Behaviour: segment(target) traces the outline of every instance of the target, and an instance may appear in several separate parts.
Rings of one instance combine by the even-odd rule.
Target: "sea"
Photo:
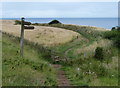
[[[57,20],[64,24],[70,24],[83,25],[92,26],[104,28],[109,30],[113,28],[112,27],[118,26],[118,18],[25,18],[25,21],[28,21],[34,23],[48,23],[52,21],[53,20]],[[20,20],[20,18],[3,18],[1,19],[14,20]]]

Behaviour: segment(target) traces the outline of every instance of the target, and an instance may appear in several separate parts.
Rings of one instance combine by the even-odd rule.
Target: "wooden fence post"
[[[20,46],[20,54],[23,58],[23,54],[24,42],[24,18],[22,16],[21,21],[21,33]]]

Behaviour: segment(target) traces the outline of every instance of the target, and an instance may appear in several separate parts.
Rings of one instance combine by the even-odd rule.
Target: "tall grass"
[[[77,32],[83,35],[83,36],[86,37],[87,39],[91,39],[92,40],[99,37],[102,37],[103,36],[103,33],[106,30],[102,28],[92,27],[90,26],[67,25],[67,24],[51,24],[51,25],[48,24],[33,24],[33,25],[37,25],[37,26],[51,26],[51,27],[58,27],[58,28],[63,28],[68,30],[71,30]],[[104,30],[104,31],[103,31]]]
[[[69,66],[65,65],[67,66],[63,67],[63,70],[65,70],[67,76],[73,85],[86,86],[118,86],[118,78],[119,80],[118,75],[118,55],[117,55],[118,53],[116,48],[111,46],[112,47],[107,48],[104,53],[105,54],[103,58],[104,58],[102,62],[98,60],[97,60],[93,57],[87,57],[89,58],[81,57],[81,56],[77,59],[73,59],[69,61]]]
[[[43,57],[47,58],[51,58],[50,61],[51,59],[52,61],[51,55],[52,51],[48,48],[40,44],[32,42],[28,40],[24,39],[24,44],[26,45],[30,45],[28,46],[32,47],[38,51],[38,53],[41,53]],[[17,39],[15,40],[20,41],[20,37],[15,36],[5,32],[1,32],[4,34],[10,37],[10,38]],[[46,60],[47,60],[47,59],[46,58]]]
[[[2,78],[2,82],[3,86],[57,86],[56,73],[54,69],[52,67],[49,61],[47,60],[50,60],[49,54],[48,53],[44,53],[46,52],[45,49],[42,47],[39,47],[37,46],[33,43],[29,43],[29,41],[25,41],[24,48],[24,58],[20,57],[19,52],[19,41],[20,39],[11,35],[4,33],[3,34],[3,39],[2,44],[3,42],[3,52],[2,57],[3,55],[2,64],[2,71],[3,73]],[[34,44],[33,47],[32,44]],[[44,51],[42,51],[43,49],[44,49]],[[35,49],[37,49],[38,47],[38,50]]]
[[[101,28],[92,27],[88,26],[78,26],[74,25],[56,24],[51,24],[53,25],[45,24],[37,24],[39,26],[48,26],[62,28],[69,30],[71,30],[79,33],[87,39],[90,41],[86,42],[86,41],[80,44],[82,41],[73,42],[75,41],[70,42],[70,43],[55,47],[53,47],[54,50],[62,54],[64,54],[66,57],[68,59],[66,64],[64,64],[63,70],[65,71],[67,76],[73,85],[86,86],[117,86],[118,84],[118,53],[116,48],[112,45],[111,41],[107,40],[106,40],[102,37],[104,37],[105,30]],[[94,58],[95,52],[95,47],[97,47],[98,46],[103,48],[103,52],[104,56],[103,55],[103,60],[102,62]],[[65,54],[65,50],[66,51],[69,50],[66,56]],[[78,50],[79,50],[80,48],[80,53],[75,52]],[[32,24],[35,25],[37,25],[36,24]],[[79,44],[77,43],[79,42]],[[83,51],[83,55],[82,53]],[[85,53],[87,54],[84,54]]]

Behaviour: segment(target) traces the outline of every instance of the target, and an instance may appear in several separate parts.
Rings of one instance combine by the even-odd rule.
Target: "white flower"
[[[88,73],[91,74],[92,72],[91,73],[90,69]]]
[[[80,69],[81,68],[77,68],[78,72]]]
[[[113,74],[112,77],[114,76]]]

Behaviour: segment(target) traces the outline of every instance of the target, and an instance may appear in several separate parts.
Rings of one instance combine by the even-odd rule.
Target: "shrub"
[[[113,26],[111,30],[115,30],[115,26],[114,28]]]
[[[105,32],[104,37],[108,39],[113,39],[117,37],[120,33],[117,31],[107,31],[109,32]]]
[[[62,23],[57,20],[54,20],[48,23],[49,24],[60,24]]]
[[[114,45],[118,47],[120,50],[120,31],[115,30],[117,31],[115,31],[111,30],[113,31],[106,32],[104,35],[105,38],[110,39],[114,41]]]
[[[117,46],[120,50],[120,37],[119,37],[115,39],[114,42],[115,46]]]
[[[120,27],[114,27],[110,30],[115,31],[120,31]]]
[[[94,57],[99,60],[102,60],[103,58],[103,48],[101,47],[97,47],[95,51],[95,56]]]

